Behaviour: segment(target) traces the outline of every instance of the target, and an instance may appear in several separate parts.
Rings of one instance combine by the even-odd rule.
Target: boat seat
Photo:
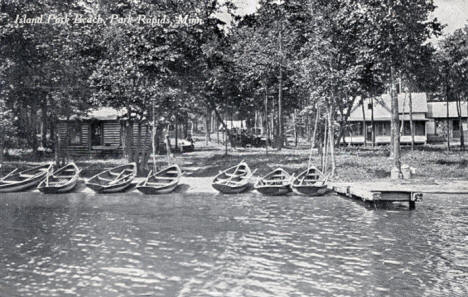
[[[167,171],[164,173],[171,174],[178,174],[178,171],[174,171],[170,170],[172,171]]]
[[[282,183],[285,181],[283,180],[263,180],[264,183]]]
[[[105,178],[103,177],[97,176],[98,179],[102,181],[105,181],[110,182],[115,180],[113,179]]]
[[[160,183],[148,182],[143,186],[166,186],[169,184],[165,183]]]
[[[27,178],[31,178],[36,176],[38,174],[20,174],[21,177]]]
[[[236,175],[229,173],[225,173],[226,176],[233,177],[242,177],[242,175],[240,174],[234,174]]]
[[[64,184],[67,182],[60,181],[58,182],[48,182],[50,183],[46,184],[46,188],[48,186],[55,186]]]
[[[6,180],[2,180],[1,182],[0,180],[0,184],[15,184],[20,182],[22,181],[16,181]]]

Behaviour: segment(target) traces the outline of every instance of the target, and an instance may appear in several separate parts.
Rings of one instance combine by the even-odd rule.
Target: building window
[[[415,121],[413,122],[414,126],[414,132],[416,136],[425,136],[425,122],[423,121]],[[403,131],[402,135],[407,136],[411,136],[411,129],[410,122],[408,121],[404,121],[403,124]]]
[[[348,133],[347,131],[348,136],[363,136],[362,122],[352,122],[349,126]]]
[[[375,125],[376,128],[375,129],[376,136],[390,136],[390,122],[376,122]]]
[[[415,125],[415,135],[418,136],[425,136],[425,129],[426,125],[425,121],[417,121],[413,124]]]
[[[68,134],[69,144],[72,145],[77,145],[81,144],[81,133],[82,135],[81,127],[81,123],[77,122],[73,123],[68,123]]]
[[[372,110],[373,108],[373,107],[372,103],[368,103],[368,110]]]

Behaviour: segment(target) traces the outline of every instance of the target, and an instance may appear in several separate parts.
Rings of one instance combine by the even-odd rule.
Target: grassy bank
[[[290,172],[298,172],[306,168],[309,155],[309,151],[306,145],[296,148],[286,148],[280,151],[272,150],[266,155],[265,150],[260,148],[238,149],[229,150],[229,154],[225,157],[223,146],[213,143],[207,146],[201,141],[196,143],[197,151],[176,155],[176,159],[188,176],[199,177],[207,177],[216,175],[220,171],[245,159],[252,169],[257,169],[257,174],[262,175],[277,167],[281,167]],[[468,180],[468,152],[447,152],[441,148],[431,147],[418,147],[416,151],[411,151],[407,148],[402,148],[402,163],[416,168],[414,179],[421,181],[460,179]],[[334,180],[339,181],[381,180],[389,178],[392,165],[388,147],[364,148],[360,147],[338,148],[336,157],[337,165],[337,174]],[[109,160],[76,160],[77,165],[83,169],[82,176],[88,177],[105,169],[126,163],[125,159],[111,159]],[[33,162],[10,161],[5,163],[2,171],[5,172],[15,167],[24,168],[35,163]],[[315,151],[311,159],[313,164],[320,165],[320,157]],[[166,160],[165,156],[157,156],[158,163],[163,164]]]

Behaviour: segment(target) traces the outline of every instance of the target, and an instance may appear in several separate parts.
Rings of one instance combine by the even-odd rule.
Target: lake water
[[[444,196],[426,196],[414,211],[408,211],[407,207],[375,210],[355,201],[333,195],[317,198],[297,197],[265,197],[255,194],[228,196],[209,194],[160,196],[71,194],[60,196],[46,196],[34,193],[0,194],[0,296],[248,296],[468,296],[468,197]]]

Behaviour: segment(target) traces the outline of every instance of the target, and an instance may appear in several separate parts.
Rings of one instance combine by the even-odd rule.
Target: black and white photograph
[[[394,297],[468,297],[468,0],[0,0],[0,297]]]

